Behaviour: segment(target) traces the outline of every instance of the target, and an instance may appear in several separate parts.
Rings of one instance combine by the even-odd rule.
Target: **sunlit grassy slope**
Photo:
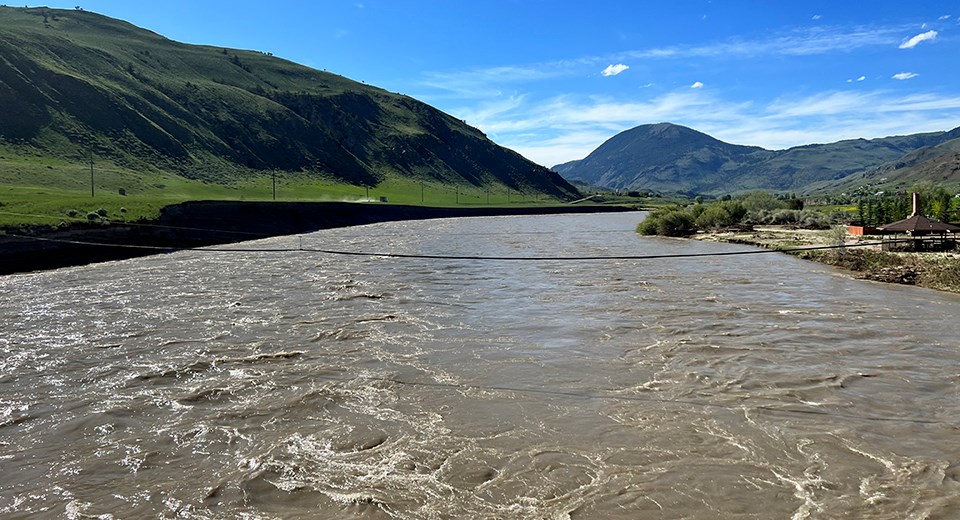
[[[259,172],[230,183],[210,182],[188,179],[168,172],[128,170],[111,163],[94,161],[92,191],[90,164],[76,163],[44,157],[13,157],[0,154],[0,227],[41,224],[49,225],[88,220],[88,214],[106,210],[106,219],[97,217],[96,221],[131,221],[156,218],[163,206],[191,200],[307,201],[346,201],[379,203],[384,198],[388,203],[456,207],[488,205],[512,207],[558,203],[556,199],[540,192],[519,190],[495,183],[479,187],[463,183],[455,184],[425,179],[419,180],[391,174],[373,187],[359,186],[296,172]]]
[[[482,132],[415,99],[275,57],[268,53],[182,44],[119,20],[79,10],[0,7],[0,205],[0,211],[56,215],[71,210],[81,213],[102,207],[113,216],[125,207],[124,216],[151,216],[165,203],[201,198],[272,200],[272,178],[278,177],[277,200],[317,200],[346,197],[386,196],[389,201],[419,203],[423,186],[423,202],[443,205],[484,201],[511,193],[528,198],[573,199],[578,191],[556,174],[490,141]],[[94,197],[90,197],[89,162],[94,164]],[[12,223],[13,215],[0,215],[0,222]]]

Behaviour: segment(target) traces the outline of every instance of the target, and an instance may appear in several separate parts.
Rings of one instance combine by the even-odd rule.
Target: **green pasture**
[[[217,183],[194,180],[170,174],[158,169],[153,171],[134,171],[110,162],[96,161],[92,165],[42,156],[14,156],[0,154],[0,227],[15,227],[25,225],[53,225],[74,221],[133,221],[156,218],[164,206],[191,200],[280,201],[342,201],[379,203],[384,199],[388,203],[445,207],[468,206],[513,206],[558,204],[557,200],[542,194],[513,189],[497,184],[486,187],[447,184],[390,176],[376,186],[364,187],[326,180],[294,172],[255,172],[243,180],[230,183]]]

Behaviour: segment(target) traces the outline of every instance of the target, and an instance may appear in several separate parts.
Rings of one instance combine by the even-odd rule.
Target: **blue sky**
[[[268,51],[275,55],[418,98],[483,130],[491,139],[547,166],[583,157],[617,132],[642,124],[668,121],[700,130],[727,142],[779,149],[797,145],[951,129],[960,126],[960,1],[687,1],[421,0],[287,1],[166,0],[157,2],[96,0],[79,3],[84,9],[126,20],[178,41]]]

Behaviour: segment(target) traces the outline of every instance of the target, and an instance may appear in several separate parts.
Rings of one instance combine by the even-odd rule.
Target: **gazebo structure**
[[[884,236],[882,249],[886,251],[945,251],[956,247],[956,233],[960,232],[960,227],[931,219],[919,213],[919,197],[918,193],[913,193],[913,211],[910,217],[878,228]],[[895,237],[902,234],[910,238],[904,239]]]

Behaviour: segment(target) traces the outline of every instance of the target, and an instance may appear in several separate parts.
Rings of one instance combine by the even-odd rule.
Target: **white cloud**
[[[619,74],[629,69],[629,66],[621,63],[614,65],[612,64],[606,67],[601,73],[604,77],[614,76]]]
[[[866,80],[866,76],[865,76],[862,75],[855,79],[848,79],[847,81],[848,83],[857,82],[861,82]]]
[[[822,16],[818,14],[814,15],[813,15],[811,19],[816,21],[822,19]]]
[[[899,49],[907,49],[912,48],[924,41],[933,40],[937,37],[938,34],[937,31],[932,30],[919,34],[907,40],[900,44]]]
[[[947,20],[951,18],[951,15],[947,14],[949,15],[944,15],[939,17],[938,19],[939,21],[943,21]]]
[[[699,89],[703,88],[704,84],[702,82],[698,81],[697,81],[691,85],[690,88],[693,89]]]
[[[918,76],[918,73],[908,72],[902,72],[896,74],[892,76],[892,79],[899,80],[906,80],[914,78]]]

